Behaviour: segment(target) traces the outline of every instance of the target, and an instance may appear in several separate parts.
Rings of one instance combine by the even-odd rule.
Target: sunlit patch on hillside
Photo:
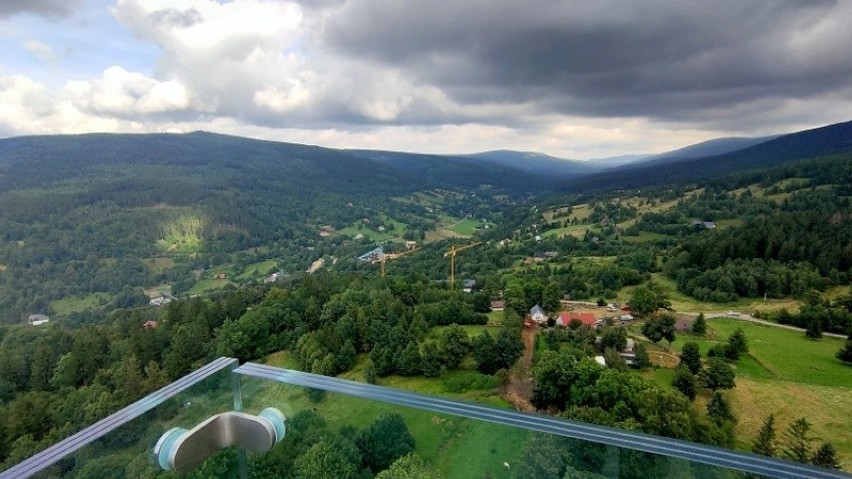
[[[202,231],[204,227],[204,222],[199,216],[188,214],[179,217],[168,223],[162,226],[161,236],[157,243],[161,248],[169,252],[186,253],[190,253],[197,252],[200,248],[202,240]]]

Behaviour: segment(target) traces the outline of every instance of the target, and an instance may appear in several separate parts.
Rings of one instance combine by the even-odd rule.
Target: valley
[[[91,136],[0,140],[0,307],[0,418],[7,424],[0,438],[0,455],[7,466],[220,355],[392,387],[542,413],[749,451],[766,416],[775,414],[779,448],[787,425],[803,417],[809,422],[813,452],[830,442],[839,465],[852,470],[852,445],[846,437],[851,365],[840,358],[852,325],[850,186],[852,162],[847,154],[759,163],[760,169],[649,179],[639,188],[616,180],[630,165],[613,168],[608,186],[577,187],[602,173],[588,169],[555,179],[474,158],[337,150],[195,133],[187,135]],[[518,443],[534,447],[538,438],[516,430],[512,447],[490,426],[403,410],[418,455],[435,469],[458,478],[449,464],[468,464],[472,476],[511,477],[503,462],[527,468]],[[288,416],[311,410],[331,423],[365,429],[384,409],[372,403],[342,406],[339,399],[293,388],[257,386],[255,403],[286,404]],[[694,374],[678,368],[687,342],[700,356]],[[747,349],[727,357],[729,339],[741,333]],[[289,447],[273,460],[288,464],[306,451]],[[34,413],[51,401],[61,405],[50,416],[36,420]],[[708,325],[702,334],[691,329],[700,313]],[[37,175],[52,161],[58,175]],[[358,259],[378,246],[384,252],[365,260]],[[650,413],[654,403],[671,404],[670,409]],[[676,174],[686,160],[666,162]],[[138,159],[119,169],[124,154]],[[74,404],[99,404],[80,413]],[[472,459],[485,443],[488,455]],[[539,158],[544,169],[557,159]],[[546,317],[533,319],[535,305]]]

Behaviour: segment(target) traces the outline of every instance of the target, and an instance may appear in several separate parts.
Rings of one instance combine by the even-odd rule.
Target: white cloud
[[[57,61],[58,57],[54,50],[49,46],[35,39],[29,39],[24,44],[24,49],[31,53],[41,60],[48,63]]]
[[[86,81],[74,81],[67,84],[64,91],[75,105],[82,111],[119,117],[138,117],[144,115],[189,110],[192,105],[189,93],[185,87],[176,80],[158,81],[137,72],[129,72],[118,66],[112,66],[104,71],[101,79]]]

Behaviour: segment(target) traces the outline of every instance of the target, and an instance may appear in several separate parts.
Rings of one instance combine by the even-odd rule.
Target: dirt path
[[[533,386],[532,373],[531,369],[535,344],[535,338],[538,331],[537,328],[524,328],[522,331],[522,341],[524,345],[524,350],[523,355],[511,370],[504,390],[503,397],[520,411],[533,412],[537,409],[531,404],[530,400],[533,390]]]

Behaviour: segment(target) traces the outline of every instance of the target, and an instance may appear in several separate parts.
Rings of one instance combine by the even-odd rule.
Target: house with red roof
[[[594,329],[596,323],[596,319],[593,313],[562,312],[558,317],[557,324],[564,327],[568,327],[572,320],[575,319],[579,320],[582,324]]]

